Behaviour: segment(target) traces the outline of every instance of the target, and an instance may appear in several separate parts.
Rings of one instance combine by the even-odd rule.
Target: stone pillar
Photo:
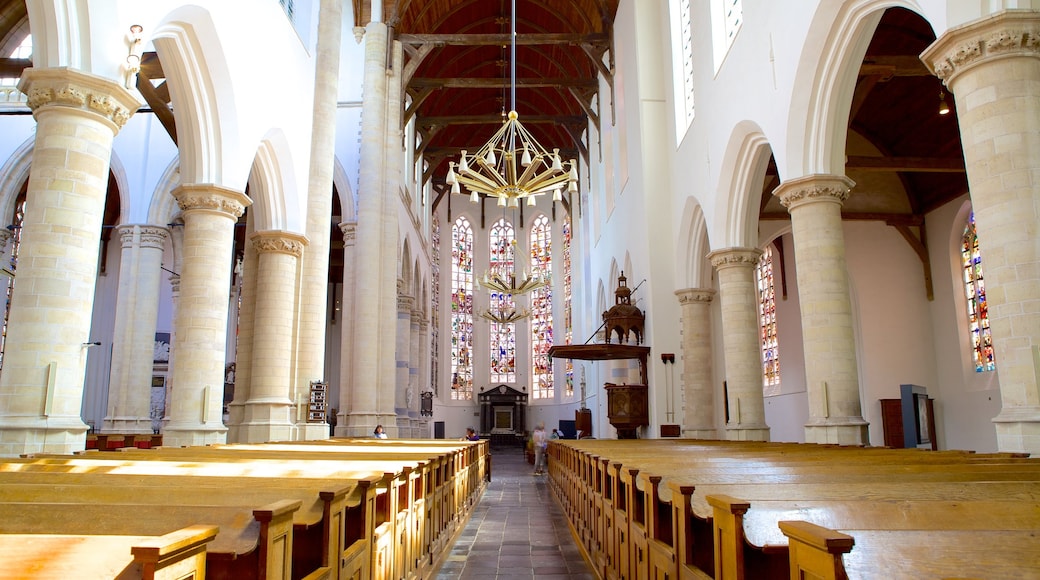
[[[1006,11],[949,30],[923,53],[921,59],[946,85],[955,98],[970,193],[985,271],[989,319],[1000,382],[1002,409],[994,420],[999,451],[1040,454],[1040,246],[1038,228],[1040,219],[1040,135],[1035,128],[1040,117],[1040,12],[1034,10]]]
[[[343,269],[341,315],[341,345],[339,379],[339,394],[337,423],[335,435],[340,437],[353,436],[363,436],[367,434],[352,428],[347,422],[350,411],[356,403],[354,399],[354,386],[353,357],[355,329],[355,262],[356,258],[355,247],[357,226],[356,222],[343,222],[339,226],[343,234],[344,247],[343,252]]]
[[[240,427],[245,421],[245,403],[249,400],[251,393],[252,364],[255,329],[254,319],[256,307],[258,256],[255,244],[245,243],[242,252],[241,272],[237,274],[241,279],[237,321],[238,325],[237,332],[231,333],[236,336],[235,355],[235,377],[233,398],[228,406],[227,439],[229,443],[247,442],[245,436],[240,433]],[[246,239],[253,237],[253,216],[247,214]]]
[[[314,98],[306,231],[309,244],[302,261],[303,290],[300,294],[300,318],[298,338],[296,342],[297,354],[295,383],[297,392],[309,392],[311,381],[325,379],[325,362],[328,297],[329,243],[331,236],[331,215],[335,158],[335,140],[341,36],[342,32],[342,0],[321,0],[316,51],[315,88]],[[327,439],[329,434],[327,423],[309,423],[305,417],[298,421],[297,437],[302,440]]]
[[[396,334],[396,365],[395,399],[394,408],[396,417],[397,437],[407,437],[409,428],[409,412],[408,396],[411,354],[411,312],[414,301],[412,297],[404,294],[404,281],[398,280],[397,284],[398,292],[397,301]]]
[[[703,439],[718,439],[715,417],[714,389],[712,371],[713,363],[711,306],[715,293],[712,289],[689,288],[674,292],[681,306],[682,350],[682,379],[683,409],[682,436],[686,438]]]
[[[725,363],[725,374],[728,391],[728,409],[729,417],[725,430],[725,439],[769,441],[769,428],[765,422],[762,370],[760,360],[758,309],[758,295],[753,274],[762,250],[747,248],[729,248],[712,252],[708,256],[718,275]]]
[[[841,208],[855,182],[844,176],[811,175],[783,182],[774,192],[791,216],[802,326],[809,414],[809,422],[806,426],[806,442],[857,445],[869,445],[868,424],[862,417],[851,303],[845,258]]]
[[[396,422],[395,359],[396,334],[391,324],[397,317],[397,278],[400,241],[398,215],[403,198],[399,193],[403,186],[403,165],[406,153],[403,147],[403,103],[402,72],[404,68],[402,46],[399,41],[390,41],[387,47],[394,66],[385,72],[386,91],[383,105],[386,111],[383,142],[384,146],[382,204],[380,217],[381,239],[378,259],[381,267],[377,271],[381,277],[380,320],[386,321],[386,332],[381,333],[379,349],[381,353],[377,402],[383,425]]]
[[[251,237],[252,245],[258,256],[256,287],[249,396],[244,405],[244,417],[238,431],[243,441],[252,443],[290,440],[294,429],[290,414],[294,401],[292,394],[293,359],[292,346],[295,332],[298,262],[307,244],[307,239],[301,235],[283,231],[255,232]],[[306,422],[305,411],[300,421]],[[300,394],[309,394],[309,388]]]
[[[417,437],[419,422],[419,409],[420,391],[419,387],[420,369],[421,338],[420,327],[422,319],[422,311],[412,310],[410,314],[410,329],[409,336],[411,344],[410,346],[408,386],[406,397],[410,431],[409,437]]]
[[[228,320],[228,291],[230,287],[233,237],[233,227],[252,201],[240,192],[212,184],[183,184],[172,192],[182,211],[184,226],[183,261],[180,274],[180,303],[174,320],[175,334],[172,349],[177,353],[170,370],[173,384],[164,432],[164,445],[175,446],[200,445],[226,442],[226,430],[222,416],[223,392]]]
[[[162,417],[157,421],[153,421],[153,431],[157,426],[160,431],[164,430],[165,426],[169,420],[169,413],[171,406],[171,400],[170,396],[173,390],[173,384],[170,372],[174,364],[176,354],[173,347],[176,342],[176,329],[174,326],[170,333],[170,346],[169,357],[167,361],[167,372],[164,387],[164,400]],[[171,287],[171,320],[175,321],[177,318],[178,307],[180,295],[180,276],[177,274],[170,274],[169,280]],[[176,244],[178,239],[182,240],[182,236],[177,233],[177,230],[183,228],[174,228],[173,235]]]
[[[121,242],[121,254],[110,379],[108,393],[108,415],[104,420],[102,432],[150,434],[153,430],[150,415],[151,385],[154,340],[156,331],[163,250],[169,233],[166,228],[154,226],[128,225],[117,227]]]
[[[418,333],[419,337],[418,350],[416,388],[417,401],[416,405],[420,407],[420,412],[414,436],[418,438],[427,438],[431,437],[429,430],[430,418],[421,414],[421,399],[422,393],[427,391],[430,384],[431,366],[432,362],[430,325],[424,317],[422,311],[418,311],[419,322]]]
[[[105,206],[113,139],[140,104],[123,86],[110,80],[66,68],[36,69],[25,69],[19,85],[38,124],[27,190],[26,212],[21,232],[20,260],[10,308],[3,371],[0,375],[0,457],[34,452],[65,453],[84,449],[87,426],[81,419],[84,374],[89,346],[103,212]]]
[[[364,284],[356,284],[353,290],[355,336],[351,342],[351,406],[343,424],[351,435],[364,436],[370,434],[376,424],[393,425],[394,376],[384,366],[394,364],[393,339],[395,335],[394,312],[396,265],[396,238],[390,246],[384,246],[383,225],[388,214],[396,220],[396,208],[388,207],[391,196],[386,190],[384,180],[386,149],[387,99],[387,26],[381,22],[371,22],[365,27],[364,90],[362,110],[357,229],[356,234],[356,271],[365,275]],[[381,399],[388,400],[389,406],[381,405]],[[388,257],[393,256],[393,266]],[[383,390],[389,394],[381,397]]]

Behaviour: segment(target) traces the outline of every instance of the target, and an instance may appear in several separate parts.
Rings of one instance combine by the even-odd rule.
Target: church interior
[[[540,424],[560,435],[548,444],[548,485],[590,566],[600,578],[785,577],[785,570],[822,577],[877,577],[892,560],[928,567],[919,552],[933,546],[1004,578],[1035,575],[1040,424],[1040,0],[828,0],[782,3],[765,0],[355,0],[87,1],[0,0],[0,278],[6,297],[0,344],[0,483],[0,553],[14,556],[55,533],[73,571],[83,554],[114,550],[113,567],[139,577],[432,578],[492,479],[491,449],[531,453],[530,433]],[[106,510],[143,513],[163,526],[91,528]],[[961,563],[955,558],[929,572],[949,578]],[[256,539],[248,550],[233,546],[232,534]]]

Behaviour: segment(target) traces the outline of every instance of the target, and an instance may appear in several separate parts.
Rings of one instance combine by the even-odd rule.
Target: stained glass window
[[[772,245],[766,246],[756,268],[756,275],[759,305],[760,342],[763,374],[763,394],[767,396],[780,394],[780,362],[777,332],[775,293],[773,273],[773,258]]]
[[[490,378],[493,383],[516,382],[516,323],[503,324],[490,322]],[[501,217],[489,230],[489,242],[490,266],[492,270],[502,273],[514,271],[515,251],[515,233],[513,225]],[[492,292],[490,297],[491,309],[501,312],[510,312],[516,308],[513,296],[505,293]]]
[[[459,217],[455,222],[452,229],[451,310],[451,400],[472,400],[473,396],[473,304],[474,286],[473,259],[474,239],[472,226],[466,217]]]
[[[432,272],[431,281],[431,306],[433,314],[440,312],[440,261],[441,241],[440,237],[441,231],[439,221],[433,220],[431,226],[432,261],[431,268]],[[439,371],[439,330],[440,316],[431,316],[430,334],[431,346],[431,371],[430,375],[431,389],[435,395],[439,395],[438,381]]]
[[[564,321],[565,344],[572,344],[573,335],[572,312],[572,277],[571,244],[572,240],[570,215],[567,215],[563,221],[562,238]],[[574,395],[574,371],[572,359],[565,359],[565,373],[566,377],[565,396],[570,397]]]
[[[976,372],[995,371],[995,360],[989,323],[987,303],[981,256],[979,250],[979,242],[976,232],[973,212],[969,217],[962,241],[962,256],[963,272],[968,313],[968,319],[974,363]]]
[[[7,270],[12,273],[16,271],[17,267],[20,247],[20,237],[24,216],[26,201],[24,197],[17,202],[12,231],[12,235],[8,242],[11,246],[11,256]],[[15,279],[13,275],[2,277],[6,283],[5,298],[5,306],[2,329],[0,333],[0,368],[2,368],[3,360],[3,354],[6,344],[6,338],[11,304],[11,300]]]
[[[553,344],[552,291],[550,284],[531,293],[531,314],[530,321],[532,357],[532,398],[537,399],[554,398],[553,374],[547,351]],[[530,265],[532,272],[540,272],[546,277],[551,276],[552,269],[551,258],[551,223],[544,214],[535,219],[530,235]]]

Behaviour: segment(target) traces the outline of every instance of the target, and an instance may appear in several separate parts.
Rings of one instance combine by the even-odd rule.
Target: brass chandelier
[[[577,192],[577,169],[575,160],[562,161],[558,148],[549,153],[520,122],[516,107],[516,0],[512,1],[511,21],[511,109],[502,127],[481,147],[473,154],[463,149],[458,162],[450,162],[446,181],[452,194],[461,194],[464,186],[469,192],[471,202],[478,203],[481,195],[497,198],[498,207],[518,208],[520,200],[526,199],[529,206],[535,206],[537,196],[551,193],[553,201],[562,201],[562,191],[565,186],[568,192]],[[551,285],[551,277],[540,272],[531,272],[521,267],[515,239],[511,243],[512,259],[488,269],[478,283],[493,293],[491,307],[480,313],[481,317],[499,324],[513,323],[530,316],[530,310],[516,306],[512,298]]]
[[[469,191],[471,202],[478,203],[481,195],[498,198],[498,206],[515,208],[523,198],[532,206],[537,202],[535,197],[552,192],[553,201],[562,201],[562,189],[566,185],[568,192],[577,192],[576,160],[562,161],[558,149],[554,149],[551,153],[538,142],[520,122],[516,107],[516,0],[512,1],[511,25],[511,109],[503,126],[475,154],[462,149],[459,163],[450,162],[446,182],[451,187],[451,194],[461,194],[463,186]]]

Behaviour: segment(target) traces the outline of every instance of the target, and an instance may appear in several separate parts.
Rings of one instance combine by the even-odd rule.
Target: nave
[[[493,452],[491,480],[435,577],[440,580],[514,578],[561,579],[582,579],[592,580],[596,578],[581,554],[558,502],[551,496],[546,476],[532,476],[533,467],[526,462],[521,448],[496,448]]]

